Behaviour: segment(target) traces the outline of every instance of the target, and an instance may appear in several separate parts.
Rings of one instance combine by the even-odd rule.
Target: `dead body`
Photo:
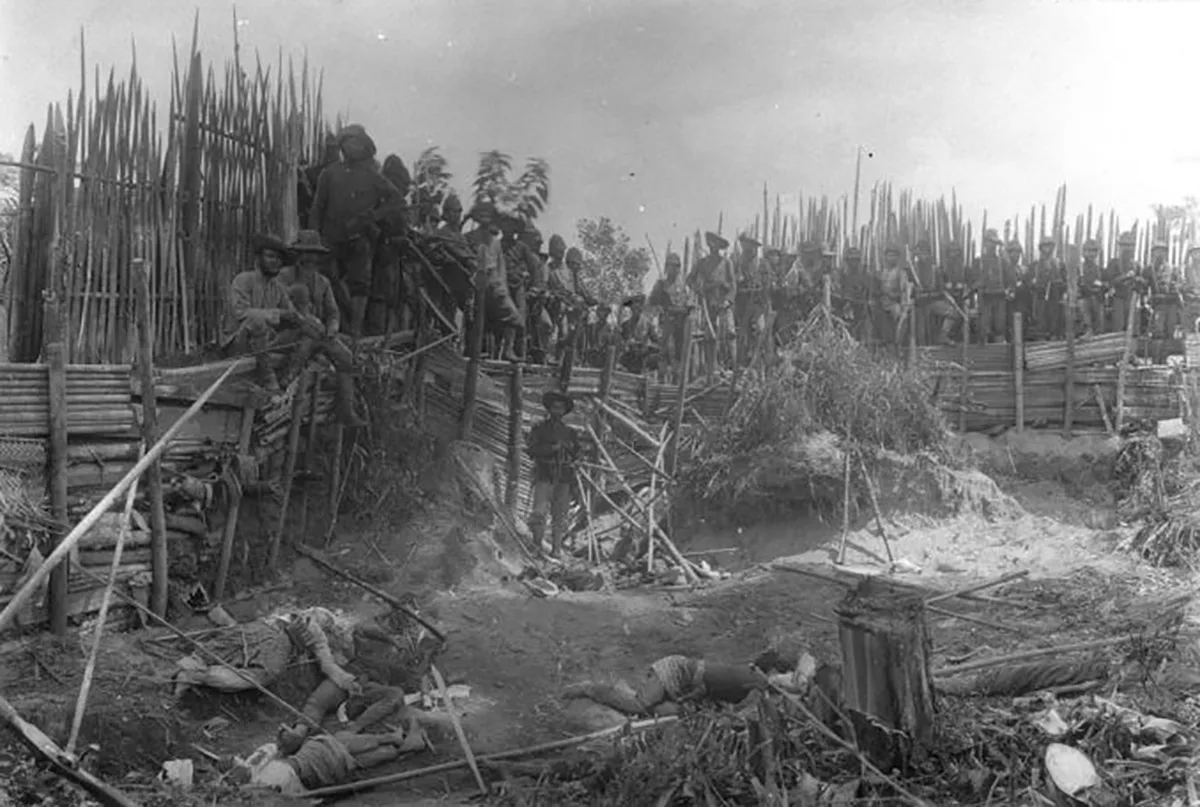
[[[586,698],[628,715],[667,715],[676,713],[680,705],[687,702],[741,703],[754,692],[767,689],[773,684],[794,690],[807,683],[815,668],[812,657],[794,651],[782,653],[768,651],[760,655],[753,664],[736,664],[680,655],[670,655],[655,661],[634,686],[622,681],[615,684],[589,681],[569,686],[562,695],[566,699]]]

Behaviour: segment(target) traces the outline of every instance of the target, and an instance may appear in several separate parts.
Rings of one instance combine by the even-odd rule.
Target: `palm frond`
[[[512,195],[508,176],[512,166],[512,157],[497,150],[481,153],[479,167],[473,184],[474,202],[489,202],[498,206],[510,203]]]
[[[532,158],[527,161],[525,170],[513,186],[514,205],[517,214],[527,221],[532,221],[544,210],[549,199],[550,183],[548,162],[541,158]]]

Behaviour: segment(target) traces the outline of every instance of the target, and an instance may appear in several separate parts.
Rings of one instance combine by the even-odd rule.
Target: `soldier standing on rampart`
[[[1009,262],[998,253],[1002,242],[995,229],[985,232],[983,253],[979,259],[974,273],[978,284],[980,317],[979,322],[980,339],[984,344],[1005,341],[1008,324],[1008,301],[1016,286],[1016,276]]]
[[[1084,243],[1082,250],[1083,261],[1080,270],[1078,303],[1087,336],[1106,332],[1105,321],[1105,306],[1106,288],[1103,275],[1103,270],[1098,261],[1100,250],[1099,242],[1091,238]]]
[[[710,337],[705,344],[707,369],[710,375],[715,372],[721,348],[735,346],[736,329],[733,319],[733,303],[737,293],[737,282],[731,262],[721,253],[730,246],[726,239],[713,232],[707,232],[705,237],[710,253],[697,262],[688,281],[688,285],[695,290],[703,302],[706,330],[711,328]]]
[[[1035,319],[1037,332],[1050,339],[1064,339],[1066,333],[1067,321],[1064,311],[1064,299],[1066,292],[1066,266],[1055,254],[1057,243],[1053,237],[1048,235],[1041,238],[1038,245],[1039,256],[1032,269],[1034,283]]]
[[[1181,323],[1183,302],[1181,277],[1178,269],[1168,264],[1169,248],[1167,242],[1157,241],[1152,245],[1150,270],[1152,287],[1152,304],[1155,315],[1155,333],[1158,338],[1172,341]],[[1166,345],[1163,349],[1165,357]]]

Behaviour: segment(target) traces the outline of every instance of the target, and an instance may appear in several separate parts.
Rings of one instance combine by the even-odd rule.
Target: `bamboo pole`
[[[1070,437],[1072,433],[1075,407],[1076,357],[1075,333],[1076,325],[1077,290],[1077,269],[1063,258],[1063,263],[1067,278],[1066,300],[1064,313],[1067,361],[1064,395],[1064,420],[1063,431],[1064,437]]]
[[[1019,311],[1013,314],[1013,356],[1012,361],[1016,417],[1015,425],[1017,433],[1023,432],[1025,423],[1024,357],[1024,344],[1023,315]]]
[[[159,459],[182,429],[203,407],[232,373],[237,365],[232,365],[215,381],[201,395],[166,432],[150,450],[89,512],[56,547],[50,555],[15,594],[0,614],[0,633],[8,628],[17,614],[25,605],[36,590],[59,565],[81,538],[86,535],[115,502],[152,463]]]
[[[477,758],[478,762],[495,762],[525,756],[531,756],[578,746],[590,741],[625,733],[633,733],[670,724],[678,719],[673,716],[625,723],[580,736],[567,738],[538,745],[481,756]],[[470,766],[466,759],[438,764],[424,768],[400,772],[365,780],[336,785],[306,792],[305,798],[328,798],[356,793],[386,785]]]
[[[46,347],[49,394],[48,398],[50,446],[50,473],[49,477],[51,508],[54,521],[64,530],[68,523],[68,417],[65,382],[64,347],[61,339],[60,312],[56,299],[46,299],[44,322],[47,328]],[[52,632],[60,636],[66,635],[67,628],[68,569],[62,566],[52,571],[49,588],[49,609]],[[59,546],[66,542],[64,537]]]
[[[1125,397],[1128,371],[1134,347],[1134,326],[1139,313],[1140,301],[1139,294],[1135,291],[1130,294],[1125,334],[1125,349],[1120,363],[1118,367],[1117,392],[1117,407],[1115,427],[1117,434],[1121,433],[1126,412],[1126,404]]]
[[[91,648],[78,694],[69,737],[65,750],[68,755],[74,755],[89,695],[112,596],[114,586],[118,578],[125,542],[130,530],[130,523],[139,483],[136,479],[127,492],[116,543],[112,553],[109,579],[103,595],[97,619]]]
[[[0,719],[13,729],[22,743],[48,763],[55,773],[79,786],[106,807],[138,807],[138,803],[119,790],[103,782],[79,766],[77,760],[63,751],[41,730],[25,720],[8,700],[0,696]]]
[[[471,435],[477,402],[476,398],[480,363],[486,331],[486,279],[481,268],[476,274],[474,307],[471,332],[468,347],[468,364],[464,381],[463,406],[459,423],[458,438],[465,441]],[[485,265],[482,246],[477,249],[477,257],[479,268]]]
[[[213,591],[213,600],[219,602],[224,597],[243,495],[242,488],[239,481],[228,506],[223,530],[222,545],[217,575]],[[256,411],[254,406],[248,404],[242,408],[236,461],[240,463],[241,458],[248,455]]]
[[[304,474],[305,484],[301,489],[300,521],[298,533],[300,543],[304,543],[307,539],[309,494],[308,484],[314,469],[316,438],[321,377],[319,373],[312,373],[311,396],[304,457]]]
[[[285,528],[295,474],[304,410],[305,399],[299,391],[311,386],[305,383],[308,378],[302,378],[298,386],[298,390],[292,407],[284,472],[283,489],[278,520],[270,545],[267,567],[271,572],[277,571],[279,551],[282,538]]]
[[[514,363],[511,370],[509,394],[509,418],[508,427],[506,505],[510,511],[515,514],[518,504],[522,454],[523,434],[523,366],[519,363]]]
[[[135,273],[135,283],[140,349],[138,367],[141,384],[142,417],[142,438],[144,445],[153,445],[158,436],[157,411],[153,365],[153,335],[150,303],[149,276],[144,263],[138,259]],[[152,557],[152,578],[151,609],[160,616],[166,616],[168,597],[168,552],[161,466],[160,462],[153,462],[147,470],[146,485],[149,496]]]

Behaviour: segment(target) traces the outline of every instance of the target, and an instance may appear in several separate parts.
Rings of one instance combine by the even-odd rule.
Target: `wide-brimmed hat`
[[[846,258],[861,258],[862,254],[862,250],[860,248],[851,246],[847,248],[844,254]]]
[[[1083,244],[1082,249],[1083,252],[1100,252],[1100,245],[1098,241],[1094,239],[1089,239]]]
[[[1006,246],[1006,252],[1023,252],[1023,247],[1019,241],[1015,239],[1011,239]]]
[[[820,248],[823,257],[836,257],[836,252],[830,245],[826,243],[822,243]]]
[[[1127,232],[1120,235],[1118,239],[1118,244],[1122,246],[1136,246],[1137,240],[1135,235],[1131,232]]]
[[[820,243],[815,241],[807,241],[801,244],[800,249],[800,254],[811,254],[821,252],[822,248]]]
[[[668,265],[677,264],[682,265],[682,260],[679,254],[675,252],[668,252],[664,260],[664,265]]]
[[[329,248],[324,245],[321,241],[320,234],[314,230],[300,230],[297,235],[296,239],[289,245],[289,251],[296,253],[307,253],[326,254],[330,252]]]
[[[542,396],[542,403],[544,408],[548,409],[556,402],[562,403],[565,407],[567,413],[570,413],[574,407],[574,402],[572,398],[569,394],[556,390],[546,390]]]
[[[1001,245],[1004,243],[997,231],[993,229],[990,229],[985,232],[983,239],[985,243],[999,244]]]
[[[903,254],[903,252],[899,246],[895,244],[890,244],[885,248],[884,253],[886,255],[896,255],[898,256]]]
[[[370,156],[374,157],[377,152],[377,148],[375,142],[368,134],[364,127],[358,124],[350,124],[341,129],[337,135],[337,143],[340,148],[347,139],[358,138],[364,141]]]
[[[706,242],[711,248],[722,249],[728,248],[730,244],[728,240],[716,233],[710,231],[705,233],[705,238]]]
[[[1049,235],[1046,235],[1041,237],[1039,241],[1039,247],[1050,246],[1057,246],[1057,242],[1055,238]]]
[[[931,241],[927,238],[921,238],[916,243],[915,250],[932,253],[932,246]]]
[[[289,255],[291,251],[286,243],[279,237],[275,235],[267,233],[259,233],[254,236],[252,240],[253,251],[256,255],[264,251],[268,250],[276,252],[285,257]]]
[[[748,234],[741,234],[738,238],[739,242],[747,246],[747,247],[758,248],[762,246],[761,242]]]
[[[1152,251],[1169,251],[1169,245],[1165,241],[1157,240],[1152,244]]]

